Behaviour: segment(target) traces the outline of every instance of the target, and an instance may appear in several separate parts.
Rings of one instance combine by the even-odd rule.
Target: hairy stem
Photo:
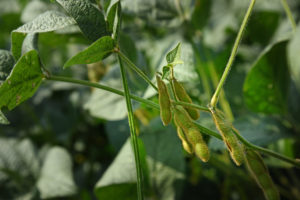
[[[128,84],[125,70],[121,59],[119,55],[118,57],[122,78],[123,85],[124,89],[124,95],[126,100],[126,104],[128,113],[128,118],[130,130],[131,140],[133,147],[135,160],[137,177],[137,188],[138,200],[143,200],[143,177],[141,163],[139,153],[138,140],[136,132],[136,128],[135,124],[133,111],[129,88],[128,89]]]
[[[281,2],[283,6],[287,16],[288,17],[293,29],[293,31],[296,31],[296,23],[294,18],[293,17],[292,13],[288,4],[286,0],[281,0]]]
[[[66,77],[48,75],[45,79],[53,81],[67,82],[85,86],[92,87],[104,90],[123,96],[125,95],[123,91],[119,90],[106,86],[102,85],[98,83],[94,83],[89,81],[75,79]],[[257,146],[249,142],[244,138],[235,130],[234,131],[234,132],[242,143],[247,147],[250,148],[254,149],[258,151],[267,155],[271,156],[289,163],[299,168],[300,168],[300,163],[293,159],[277,153],[273,151]],[[200,129],[201,133],[206,134],[208,135],[216,138],[222,140],[222,139],[221,135],[195,122],[193,123]],[[130,97],[135,100],[149,106],[150,107],[159,110],[159,105],[151,101],[131,94]],[[209,109],[204,107],[193,104],[189,104],[184,102],[175,102],[173,101],[172,103],[194,108],[205,111],[209,112]]]
[[[141,77],[148,83],[157,91],[158,91],[157,87],[152,83],[150,79],[146,76],[142,70],[141,70],[131,61],[119,50],[117,51],[116,51],[119,57],[127,63],[130,68],[140,75],[140,77]]]
[[[232,65],[234,61],[238,48],[240,42],[244,31],[247,23],[249,19],[255,3],[257,1],[255,0],[251,0],[250,4],[246,13],[244,17],[243,21],[241,25],[237,36],[230,56],[225,69],[217,87],[213,96],[211,100],[210,105],[213,109],[216,106],[218,99],[221,90],[230,71]]]

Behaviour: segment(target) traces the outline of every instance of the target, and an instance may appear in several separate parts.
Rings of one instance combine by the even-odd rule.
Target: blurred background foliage
[[[136,177],[133,154],[130,146],[126,107],[124,98],[105,91],[64,83],[44,82],[33,98],[25,102],[12,111],[3,110],[11,125],[0,125],[0,199],[78,199],[87,200],[98,199],[131,200],[136,198]],[[300,158],[300,72],[300,25],[295,34],[279,0],[259,0],[256,4],[234,64],[220,99],[219,106],[243,136],[251,142],[293,158]],[[175,76],[183,82],[194,102],[203,105],[207,105],[225,66],[240,24],[250,0],[187,0],[183,1],[159,0],[122,0],[122,32],[120,36],[120,48],[142,71],[154,80],[154,76],[165,64],[165,54],[180,41],[182,45],[182,59],[185,63],[175,68]],[[163,127],[157,110],[150,109],[145,105],[133,102],[135,118],[138,125],[139,139],[147,200],[211,199],[234,200],[263,199],[263,195],[244,167],[237,168],[231,161],[223,143],[213,138],[206,137],[212,154],[210,161],[204,164],[198,159],[188,155],[183,151],[173,126]],[[98,82],[122,90],[121,75],[115,57],[111,56],[98,63],[74,66],[63,70],[62,66],[71,57],[92,43],[82,35],[76,25],[71,25],[66,28],[39,34],[38,39],[38,46],[43,66],[52,73]],[[53,10],[66,13],[55,1],[39,0],[0,0],[0,49],[10,50],[11,32],[46,11]],[[274,181],[280,192],[282,199],[300,199],[300,171],[271,157],[264,157]],[[132,71],[128,70],[129,86],[132,93],[157,102],[156,92]],[[296,0],[288,0],[296,21],[300,19],[300,2]],[[105,12],[114,0],[89,0]],[[207,127],[215,130],[211,119],[206,113],[202,113],[198,122]]]

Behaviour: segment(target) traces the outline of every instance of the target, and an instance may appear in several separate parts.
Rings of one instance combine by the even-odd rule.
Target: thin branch
[[[48,80],[73,83],[86,86],[91,87],[97,88],[111,92],[119,95],[124,96],[124,92],[107,86],[102,85],[98,83],[93,83],[88,81],[75,79],[66,77],[48,75],[46,78]],[[255,145],[251,143],[244,138],[235,130],[234,131],[234,132],[242,143],[247,147],[250,148],[254,149],[267,155],[271,156],[289,163],[292,164],[297,167],[300,168],[300,162],[291,158],[285,156],[272,151]],[[151,101],[131,94],[130,97],[135,100],[155,109],[159,110],[159,105]],[[208,135],[216,138],[222,140],[222,139],[221,135],[211,130],[204,127],[198,123],[194,122],[195,125],[200,129],[201,133],[206,134]],[[198,106],[192,106],[195,108],[205,111],[206,109],[204,110]],[[187,103],[179,102],[175,102],[184,105]],[[187,105],[185,106],[189,106],[191,105]]]
[[[118,57],[122,78],[123,85],[124,89],[124,92],[128,114],[128,119],[130,130],[131,139],[133,147],[135,160],[137,177],[137,190],[138,200],[143,200],[143,177],[141,164],[139,151],[138,140],[136,132],[136,128],[134,118],[131,99],[125,70],[121,59],[119,55]]]
[[[295,20],[293,17],[292,13],[288,4],[286,0],[281,0],[281,2],[283,6],[287,16],[288,16],[290,22],[292,26],[294,32],[296,31],[296,27],[297,27]]]
[[[220,94],[220,92],[230,71],[232,65],[234,61],[238,48],[239,45],[241,41],[242,36],[246,26],[249,19],[255,3],[257,1],[255,0],[251,0],[251,2],[245,15],[243,21],[241,25],[236,39],[228,61],[225,69],[217,87],[213,96],[211,100],[210,105],[214,109],[216,105]]]
[[[122,61],[123,60],[127,63],[129,67],[137,73],[148,83],[157,91],[158,91],[157,87],[152,83],[150,79],[146,76],[142,70],[141,70],[131,61],[119,50],[115,52],[121,57]]]

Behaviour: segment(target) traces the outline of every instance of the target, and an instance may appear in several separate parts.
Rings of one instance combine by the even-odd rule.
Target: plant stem
[[[290,158],[275,152],[265,148],[260,147],[251,143],[241,136],[237,130],[235,129],[233,129],[233,131],[238,138],[243,144],[249,148],[256,150],[268,155],[279,159],[289,163],[299,168],[300,168],[300,162],[298,162],[294,159]]]
[[[122,61],[120,56],[118,56],[122,78],[123,85],[124,89],[124,93],[126,101],[127,108],[128,114],[128,118],[130,130],[131,139],[133,147],[135,160],[137,177],[137,190],[138,200],[143,200],[143,177],[141,163],[139,154],[138,137],[137,139],[136,129],[133,112],[131,99],[127,81],[126,74]]]
[[[157,91],[158,91],[157,87],[152,83],[150,79],[146,76],[142,70],[141,70],[131,61],[119,50],[117,51],[116,51],[119,57],[120,57],[127,63],[129,67],[137,73],[148,83]]]
[[[237,52],[238,48],[240,42],[244,31],[247,23],[249,19],[255,3],[257,1],[255,0],[251,0],[251,1],[245,16],[241,25],[236,39],[228,61],[225,69],[217,87],[213,96],[211,100],[210,105],[214,109],[217,103],[220,92],[222,88],[229,73],[234,60]]]
[[[64,82],[66,82],[92,87],[104,90],[114,93],[121,96],[125,96],[124,92],[110,87],[88,81],[75,79],[66,77],[49,75],[45,78],[48,80]],[[234,132],[242,143],[249,148],[251,148],[261,152],[267,155],[271,156],[289,163],[292,164],[297,167],[300,168],[300,163],[295,160],[282,155],[272,151],[255,145],[249,142],[244,138],[235,130],[234,131]],[[155,109],[159,110],[159,105],[151,101],[131,94],[130,97],[135,100]],[[195,122],[193,123],[200,129],[201,133],[206,134],[208,135],[216,138],[222,140],[222,139],[221,135],[211,130],[206,128],[199,124]],[[204,107],[199,106],[194,104],[190,104],[183,102],[172,102],[175,104],[181,104],[184,106],[189,106],[205,111],[209,111],[209,109]]]
[[[206,107],[198,105],[185,102],[177,101],[172,101],[171,100],[172,104],[179,105],[181,105],[185,107],[195,108],[202,111],[209,112],[211,111]]]
[[[111,92],[118,95],[123,96],[124,96],[124,92],[120,90],[106,86],[101,84],[88,81],[84,80],[80,80],[67,77],[50,75],[50,76],[46,78],[49,80],[64,82],[73,83],[86,86],[100,89]],[[131,94],[130,97],[135,100],[139,102],[143,103],[151,107],[159,110],[159,105],[149,100],[142,98],[138,96],[134,95]]]
[[[296,23],[292,15],[292,13],[288,4],[286,0],[281,0],[281,2],[283,6],[287,16],[288,16],[290,22],[292,26],[294,33],[296,30]]]

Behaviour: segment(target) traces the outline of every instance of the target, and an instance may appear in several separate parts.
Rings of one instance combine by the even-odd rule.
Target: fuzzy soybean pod
[[[165,84],[157,74],[156,76],[157,83],[158,89],[159,100],[160,110],[160,116],[162,121],[165,126],[169,124],[170,123],[172,118],[171,107],[170,97],[166,86]]]
[[[229,151],[232,159],[238,167],[239,166],[243,163],[244,158],[243,146],[238,140],[232,129],[232,124],[225,119],[220,111],[211,109],[211,113],[215,124],[222,137],[225,144],[226,144],[227,148]]]
[[[174,86],[174,90],[176,94],[175,94],[178,99],[179,100],[183,102],[190,103],[192,103],[192,99],[190,97],[187,93],[183,86],[174,78],[173,77],[172,82]],[[192,119],[197,120],[200,116],[200,114],[198,110],[193,108],[185,108],[188,113]]]
[[[189,129],[187,135],[188,141],[193,145],[196,156],[200,158],[203,162],[207,162],[208,161],[210,156],[208,147],[204,140],[203,139],[201,134],[197,127],[193,127]]]
[[[250,149],[247,149],[245,153],[245,159],[247,166],[248,169],[255,180],[260,187],[262,189],[266,199],[269,200],[278,200],[280,199],[279,194],[270,176],[267,168],[262,158],[259,153]]]
[[[201,133],[197,127],[193,124],[191,119],[189,115],[186,110],[182,107],[180,106],[176,106],[174,110],[174,119],[176,126],[182,128],[183,132],[187,139],[188,143],[190,143],[191,144],[196,155],[198,157],[204,162],[207,162],[209,158],[209,151],[207,146],[202,137]]]
[[[187,153],[192,154],[194,151],[192,145],[188,142],[186,137],[183,131],[180,127],[177,127],[177,132],[178,136],[180,139],[182,143],[182,145],[186,152],[189,152]]]

